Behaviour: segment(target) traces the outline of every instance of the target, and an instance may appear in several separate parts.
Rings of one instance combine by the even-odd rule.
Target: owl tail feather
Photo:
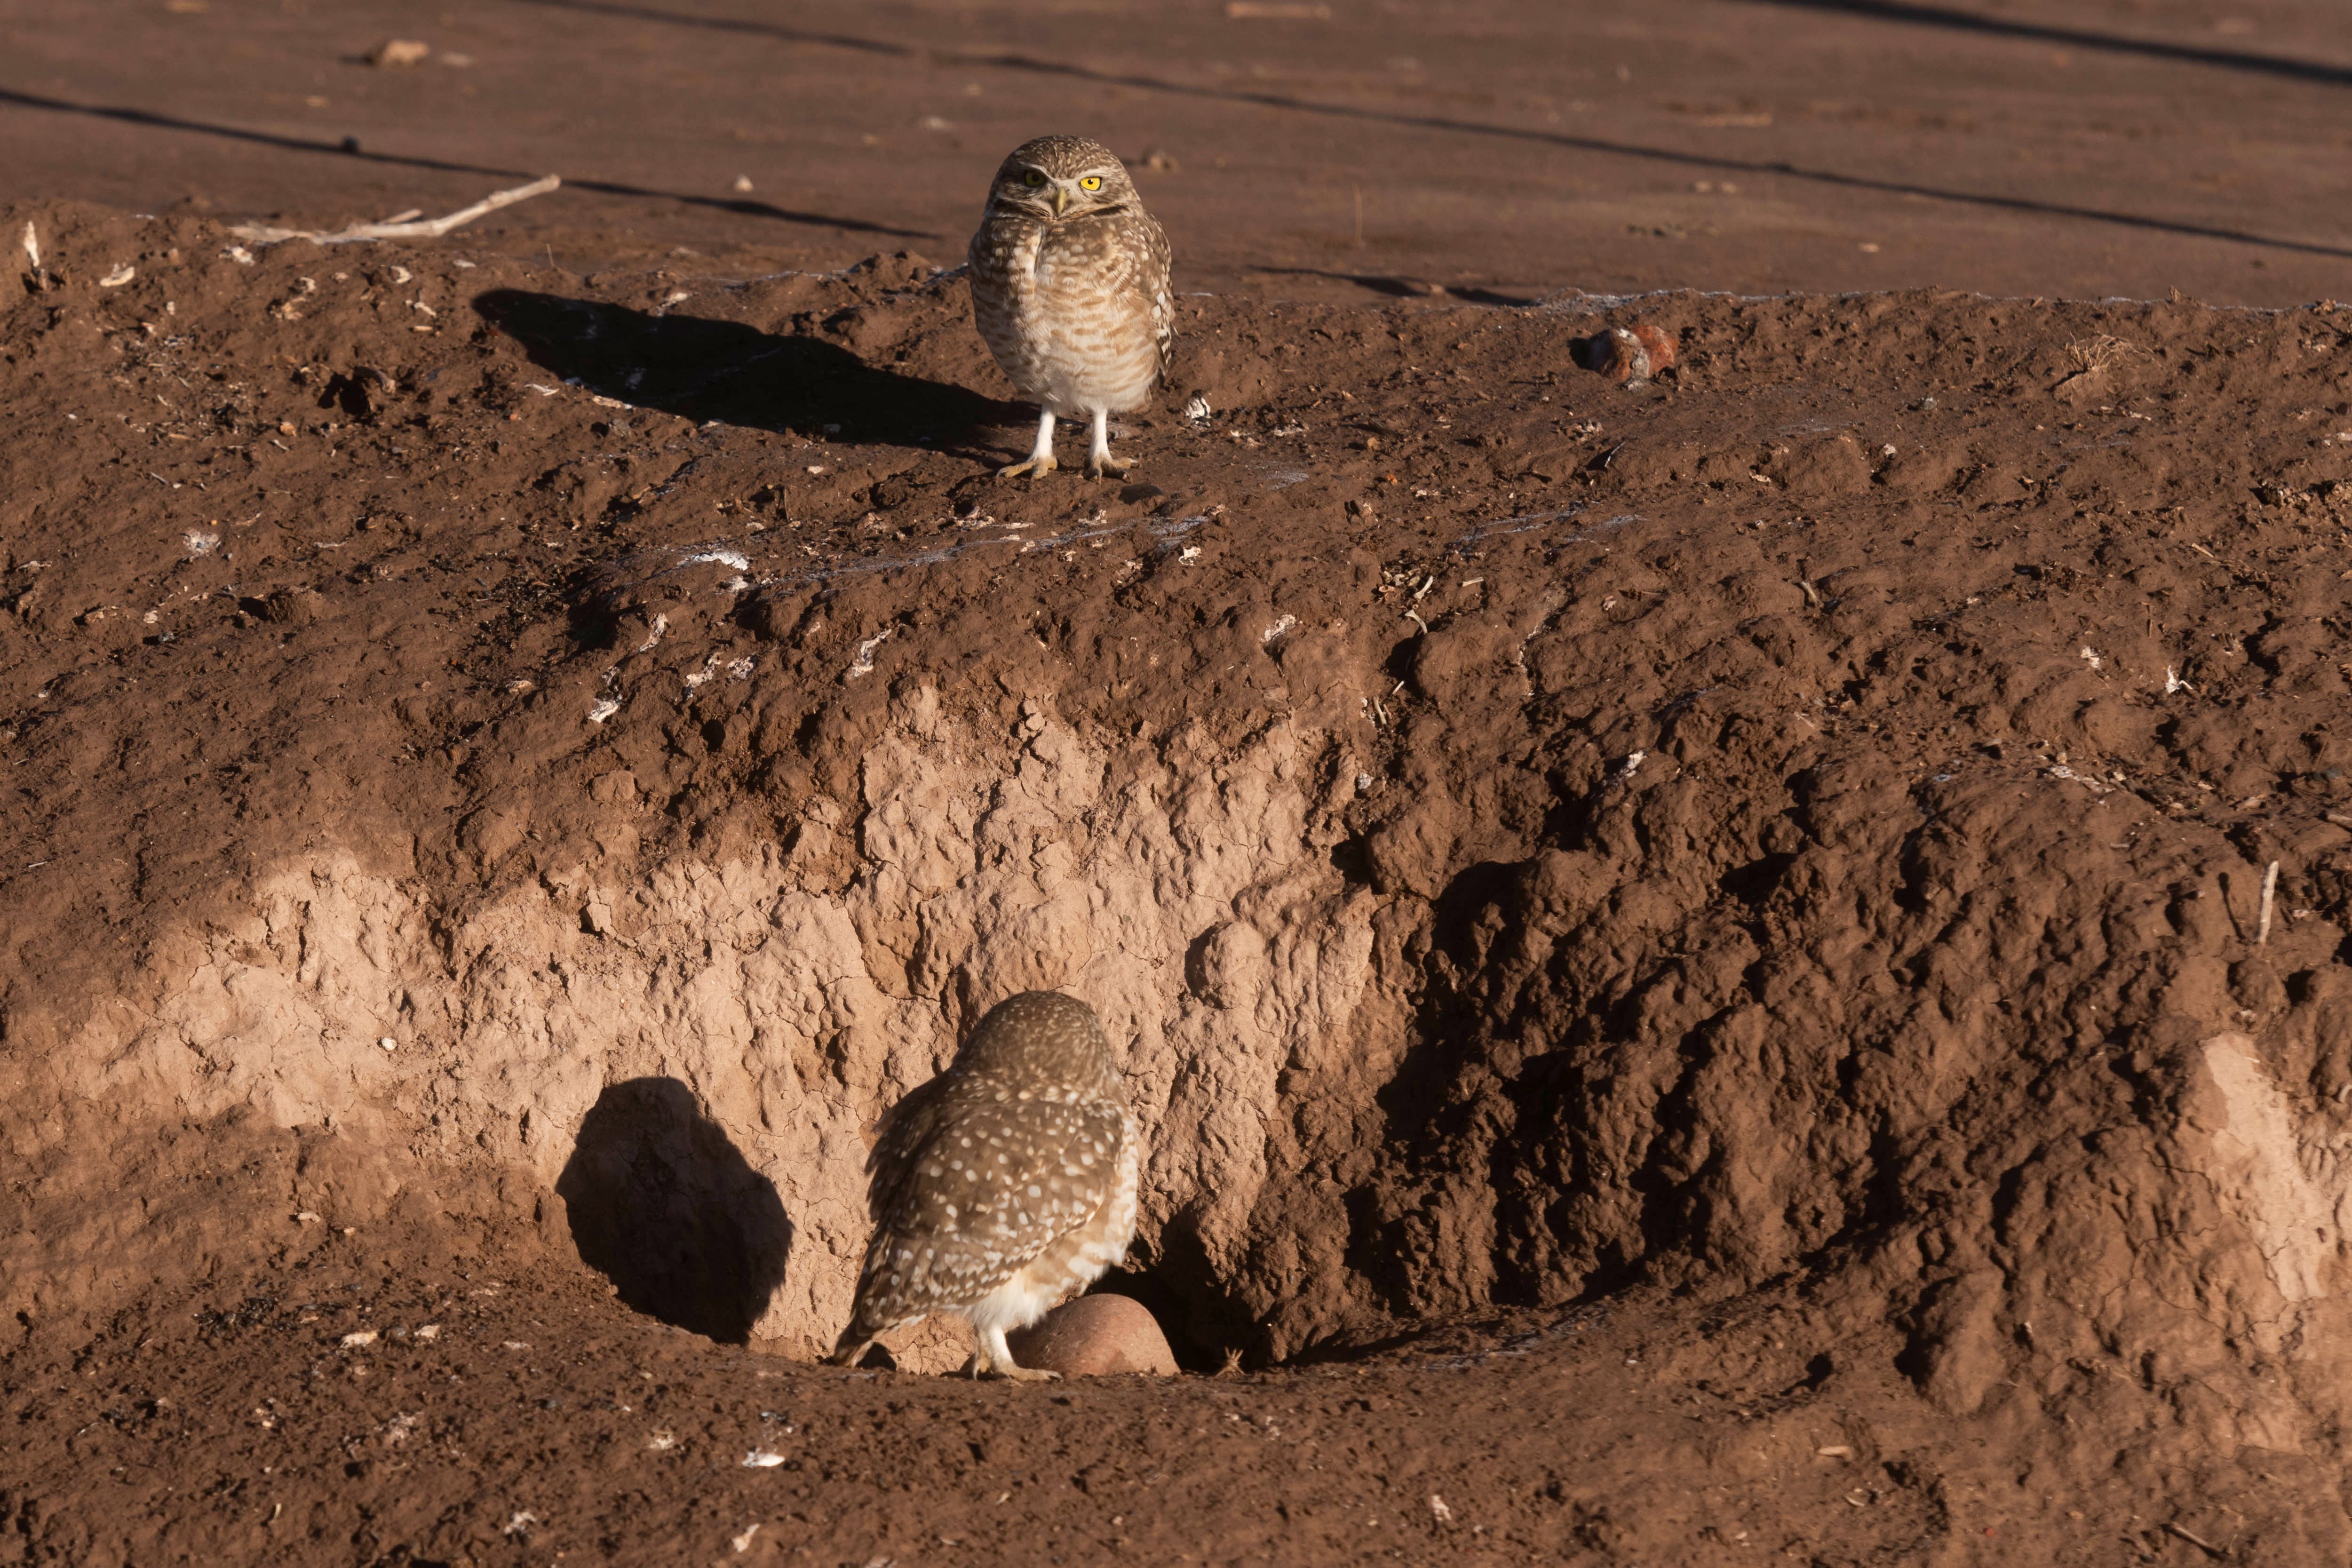
[[[854,1323],[842,1333],[833,1352],[824,1358],[824,1363],[836,1366],[855,1366],[878,1336],[861,1333]]]

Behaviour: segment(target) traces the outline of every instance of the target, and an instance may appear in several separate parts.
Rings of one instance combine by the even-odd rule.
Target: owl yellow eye
[[[1046,183],[1046,177],[1040,171],[1033,169],[1026,172],[1024,176],[1024,184],[1032,188],[1043,187]]]
[[[1082,189],[1090,192],[1097,191],[1102,187],[1103,182],[1101,176],[1085,176],[1079,183]]]

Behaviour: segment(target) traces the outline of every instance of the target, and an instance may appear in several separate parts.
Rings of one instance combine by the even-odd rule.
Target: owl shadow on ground
[[[959,449],[981,428],[1034,423],[1034,410],[971,391],[868,365],[847,348],[814,336],[779,335],[742,322],[678,314],[658,314],[614,304],[533,291],[501,289],[478,295],[472,305],[484,319],[521,343],[535,364],[593,395],[694,420],[771,430],[825,431],[828,441]],[[992,462],[992,449],[971,451]]]
[[[567,1206],[571,1233],[582,1259],[612,1280],[621,1300],[635,1310],[720,1342],[743,1343],[783,1277],[795,1230],[772,1184],[749,1164],[684,1084],[667,1078],[645,1078],[608,1086],[589,1111],[555,1189]]]

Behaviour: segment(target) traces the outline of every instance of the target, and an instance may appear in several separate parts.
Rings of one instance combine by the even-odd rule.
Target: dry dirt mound
[[[232,251],[209,226],[48,205],[0,210],[44,258],[0,319],[0,395],[20,416],[0,467],[0,725],[14,805],[0,822],[0,1061],[16,1163],[5,1264],[24,1411],[52,1368],[167,1300],[219,1315],[260,1290],[292,1356],[316,1356],[285,1275],[349,1226],[404,1280],[449,1244],[577,1253],[644,1313],[802,1358],[847,1311],[866,1131],[994,998],[1041,984],[1086,995],[1118,1041],[1152,1150],[1132,1279],[1195,1364],[1285,1365],[1503,1311],[1653,1300],[1697,1381],[1710,1340],[1773,1349],[1753,1388],[1872,1399],[2039,1482],[2007,1503],[2055,1560],[2074,1510],[2167,1552],[2191,1496],[2236,1511],[2181,1526],[2284,1561],[2343,1552],[2347,1005],[2352,316],[1924,296],[1347,308],[1192,298],[1171,395],[1124,438],[1149,482],[999,484],[988,467],[1024,441],[953,277],[904,255],[822,278],[570,277],[457,248]],[[1576,368],[1581,339],[1639,316],[1679,335],[1676,370],[1633,392]],[[1958,1501],[1853,1552],[1965,1551]],[[1700,1538],[1585,1521],[1559,1540],[1603,1558]],[[20,1508],[16,1540],[55,1552],[107,1527]],[[1540,1489],[1528,1449],[1501,1444],[1496,1486]],[[944,1332],[900,1347],[916,1367],[961,1359]]]

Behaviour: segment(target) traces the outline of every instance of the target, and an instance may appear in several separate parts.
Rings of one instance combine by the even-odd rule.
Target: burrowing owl
[[[1055,1375],[1016,1366],[1004,1338],[1120,1261],[1135,1227],[1140,1141],[1101,1027],[1088,1005],[1059,993],[1030,992],[1013,996],[989,1011],[945,1072],[909,1094],[888,1114],[870,1159],[869,1210],[877,1227],[866,1252],[850,1321],[829,1360],[851,1365],[877,1336],[938,1310],[969,1320],[978,1336],[971,1373],[1033,1380]]]
[[[1088,416],[1093,428],[1087,474],[1124,473],[1132,464],[1113,458],[1108,445],[1108,415],[1140,406],[1167,365],[1172,331],[1169,242],[1160,226],[1145,210],[1122,163],[1106,148],[1086,139],[1051,135],[1028,142],[1007,156],[996,174],[981,226],[970,243],[969,260],[977,328],[1013,385],[1043,406],[1034,449],[1027,460],[999,470],[1005,478],[1054,471],[1053,437],[1056,417]]]

